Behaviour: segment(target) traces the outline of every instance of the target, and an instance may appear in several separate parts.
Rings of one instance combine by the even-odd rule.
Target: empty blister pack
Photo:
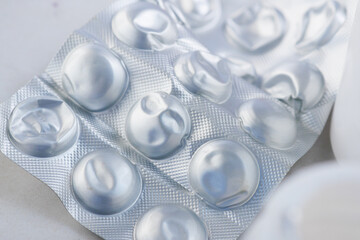
[[[170,239],[175,236],[184,239],[222,239],[235,239],[240,233],[238,225],[229,219],[223,212],[211,208],[199,198],[187,191],[178,184],[164,175],[153,165],[138,154],[112,129],[94,116],[71,102],[67,101],[41,79],[36,77],[8,100],[1,104],[1,143],[1,151],[16,163],[48,185],[56,192],[72,216],[86,227],[105,239]],[[157,221],[149,223],[148,218],[155,214]]]
[[[211,51],[222,57],[228,58],[231,66],[236,60],[238,66],[243,65],[242,71],[238,71],[238,76],[254,84],[276,98],[290,105],[296,113],[300,112],[304,113],[333,100],[323,100],[334,98],[342,72],[343,67],[335,59],[343,59],[346,52],[346,44],[343,45],[339,42],[346,42],[349,36],[354,13],[353,9],[356,8],[356,1],[327,0],[307,1],[258,1],[208,0],[202,1],[194,0],[190,1],[172,0],[185,17],[184,24],[194,31],[194,35]],[[192,24],[194,17],[204,19],[209,18],[213,20],[204,22],[205,28],[200,30]],[[216,7],[218,3],[222,7]]]
[[[334,49],[312,51],[309,55],[289,55],[280,47],[290,29],[290,23],[281,9],[266,7],[259,3],[249,3],[229,25],[220,24],[231,33],[233,46],[239,47],[237,52],[224,45],[232,55],[225,55],[210,46],[211,53],[196,39],[190,29],[204,42],[203,36],[210,34],[224,19],[225,9],[231,5],[225,1],[179,1],[150,1],[126,0],[115,2],[79,30],[71,35],[40,77],[36,77],[1,106],[1,151],[15,162],[47,184],[57,193],[71,215],[87,228],[106,239],[236,239],[243,233],[259,211],[270,192],[282,179],[294,163],[311,147],[323,128],[332,104],[342,67],[331,69],[338,61],[334,54],[344,54],[349,36],[355,1],[348,1],[349,12],[333,1],[308,11],[304,15],[321,14],[322,8],[339,9],[347,16],[347,21],[339,32],[343,34]],[[328,43],[341,25],[336,24],[322,37],[303,35],[308,39],[314,37],[318,43],[301,47],[301,52]],[[263,24],[267,25],[269,20],[277,24],[275,32],[256,32]],[[247,29],[237,28],[242,21],[253,26]],[[274,67],[267,62],[278,53]],[[260,78],[249,61],[256,65]],[[242,35],[252,35],[251,42]],[[334,18],[342,18],[337,11]],[[305,26],[311,24],[305,19]],[[233,8],[238,6],[233,0]]]

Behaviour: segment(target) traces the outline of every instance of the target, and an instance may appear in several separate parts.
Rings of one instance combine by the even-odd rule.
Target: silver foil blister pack
[[[246,229],[260,210],[265,200],[294,164],[311,147],[322,130],[332,106],[342,72],[356,1],[269,1],[265,2],[218,0],[184,0],[152,1],[122,0],[115,2],[70,36],[41,76],[36,77],[0,106],[1,151],[12,160],[53,189],[73,217],[83,225],[105,239],[237,239]]]

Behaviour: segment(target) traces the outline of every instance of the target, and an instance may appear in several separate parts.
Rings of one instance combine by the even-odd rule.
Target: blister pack
[[[246,229],[259,211],[269,194],[280,182],[295,162],[311,147],[322,130],[332,106],[342,71],[356,2],[351,0],[341,2],[329,1],[320,6],[315,1],[274,1],[275,7],[252,1],[183,0],[155,1],[122,0],[115,2],[70,36],[41,76],[36,77],[0,106],[0,139],[1,151],[12,160],[53,189],[73,217],[83,225],[105,239],[195,239],[237,239]],[[299,42],[293,41],[297,22],[303,25]]]

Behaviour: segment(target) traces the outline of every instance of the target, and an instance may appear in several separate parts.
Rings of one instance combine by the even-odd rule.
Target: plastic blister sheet
[[[330,2],[320,7],[317,1],[269,1],[265,3],[246,1],[193,1],[194,6],[185,1],[123,1],[115,2],[71,35],[40,77],[36,77],[0,106],[0,139],[1,151],[19,165],[50,186],[58,195],[71,215],[83,225],[105,239],[143,239],[149,230],[153,239],[169,239],[173,236],[181,236],[185,239],[237,239],[250,224],[273,189],[278,185],[294,163],[311,147],[322,130],[333,103],[342,72],[345,57],[356,1]],[[313,21],[308,15],[323,14],[324,8],[333,14],[322,25],[331,29],[309,39],[314,41],[305,48],[296,47],[296,34]],[[161,228],[149,220],[153,214],[157,215]],[[173,218],[172,213],[180,216],[183,221]],[[261,26],[269,26],[270,31],[264,31]],[[38,145],[28,145],[34,139]],[[39,99],[46,100],[44,105]]]

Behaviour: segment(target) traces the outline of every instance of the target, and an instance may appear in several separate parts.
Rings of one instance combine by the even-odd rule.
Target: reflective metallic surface
[[[230,140],[221,139],[208,142],[201,146],[193,155],[189,170],[189,178],[192,188],[209,204],[214,207],[224,209],[224,210],[240,206],[248,201],[255,193],[260,181],[260,170],[255,156],[243,145]]]
[[[330,41],[333,37],[339,30],[345,22],[347,13],[345,7],[338,2],[333,0],[329,0],[319,7],[315,7],[310,9],[304,14],[303,19],[302,31],[300,36],[296,44],[298,49],[308,51],[320,47]]]
[[[18,104],[14,109],[8,121],[8,136],[13,145],[25,154],[41,158],[53,157],[62,154],[72,147],[76,142],[80,132],[80,128],[78,120],[74,113],[65,102],[54,97],[33,97],[35,98],[30,98]]]
[[[175,23],[166,12],[157,6],[157,5],[146,2],[136,2],[120,10],[112,19],[112,31],[119,40],[131,47],[142,49],[154,49],[159,50],[167,46],[175,43],[178,38],[178,31]]]
[[[95,112],[106,110],[112,106],[125,95],[127,89],[129,84],[129,75],[124,63],[118,56],[116,56],[106,48],[97,44],[86,44],[74,49],[65,59],[62,69],[63,86],[68,95],[79,105],[88,111]]]
[[[178,58],[174,67],[175,74],[178,79],[191,93],[200,95],[215,103],[221,104],[227,101],[231,97],[232,91],[232,85],[230,69],[227,64],[227,61],[217,56],[204,52],[196,51],[194,52],[186,53]]]
[[[187,110],[177,98],[166,93],[162,92],[155,92],[144,97],[133,106],[129,112],[126,121],[126,135],[128,140],[132,145],[136,149],[149,158],[154,159],[163,159],[169,157],[184,147],[185,142],[191,131],[191,119]]]
[[[262,80],[261,84],[261,88],[270,94],[274,97],[279,99],[294,107],[298,111],[305,111],[310,109],[318,103],[322,97],[325,91],[325,83],[323,75],[317,67],[309,63],[297,61],[290,61],[280,65],[265,75]]]
[[[73,171],[72,180],[72,188],[74,195],[79,203],[87,210],[95,214],[106,215],[115,214],[126,210],[135,204],[139,197],[142,191],[142,178],[138,170],[129,160],[122,156],[115,149],[103,149],[91,152],[86,155],[78,162]]]
[[[196,32],[199,31],[203,31],[210,27],[212,27],[217,24],[220,19],[221,15],[221,8],[222,8],[220,0],[176,0],[175,2],[179,7],[183,14],[187,20],[187,22],[192,30]]]
[[[252,52],[266,51],[278,44],[284,35],[286,30],[286,22],[284,16],[278,9],[270,7],[266,7],[259,4],[255,4],[251,6],[243,8],[238,11],[227,19],[225,25],[225,34],[229,42],[247,51]]]
[[[134,234],[134,239],[137,240],[208,240],[209,238],[205,224],[202,221],[195,213],[188,209],[177,205],[164,205],[162,206],[158,206],[151,209],[140,218],[135,227]]]
[[[271,100],[265,99],[252,99],[241,105],[238,111],[237,116],[241,119],[243,130],[256,140],[261,143],[265,144],[270,147],[278,149],[286,149],[291,147],[295,143],[297,134],[297,128],[296,121],[293,115],[284,107]]]

